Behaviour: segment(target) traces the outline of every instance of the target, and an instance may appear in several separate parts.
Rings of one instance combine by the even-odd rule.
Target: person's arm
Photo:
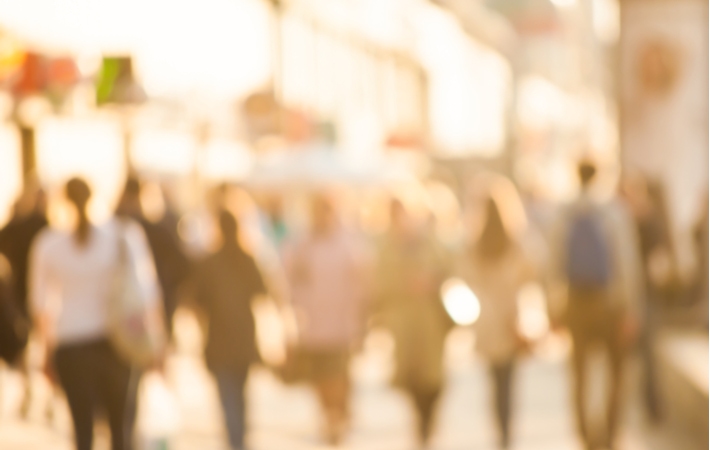
[[[642,315],[643,281],[643,264],[641,258],[640,244],[637,230],[628,212],[619,205],[615,206],[613,220],[613,228],[615,232],[615,238],[614,243],[617,254],[616,260],[619,266],[619,294],[621,305],[626,315],[638,321]]]
[[[554,329],[563,325],[565,313],[567,306],[567,281],[564,274],[563,267],[565,263],[565,258],[564,251],[566,243],[567,232],[567,213],[563,210],[555,220],[550,232],[549,241],[549,249],[547,261],[545,269],[539,274],[546,293],[548,314],[551,323]]]
[[[161,296],[162,294],[151,250],[144,231],[139,224],[132,222],[120,225],[120,230],[124,235],[128,250],[130,264],[139,281],[140,287],[143,292],[143,297],[147,303],[147,318],[151,328],[156,334],[155,338],[166,344],[168,344],[167,319]],[[159,361],[159,366],[163,361]]]
[[[9,229],[11,224],[7,224],[2,228],[0,228],[0,253],[7,256],[9,247],[10,246],[11,238]]]
[[[132,222],[124,225],[122,231],[127,242],[130,255],[130,261],[138,277],[144,296],[152,307],[159,307],[163,303],[160,301],[162,294],[158,278],[153,255],[144,230],[136,223]]]
[[[253,297],[267,295],[269,294],[269,290],[261,271],[253,257],[249,257],[249,260],[245,274],[247,278],[247,282],[252,283],[253,289]]]
[[[45,349],[45,360],[43,368],[49,378],[54,380],[54,372],[51,362],[57,342],[51,313],[52,297],[54,293],[55,276],[50,261],[48,235],[42,233],[37,237],[30,250],[28,283],[29,307],[34,320],[37,336]]]

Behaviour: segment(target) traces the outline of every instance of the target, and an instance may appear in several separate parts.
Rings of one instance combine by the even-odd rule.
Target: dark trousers
[[[658,321],[655,302],[649,301],[646,306],[646,314],[643,332],[640,337],[639,348],[641,357],[644,377],[643,384],[643,390],[646,409],[649,419],[655,423],[660,422],[663,418],[662,404],[658,384],[658,379],[657,360],[655,352],[655,341]]]
[[[512,386],[514,367],[513,360],[491,365],[491,372],[494,389],[494,408],[500,433],[500,440],[502,448],[508,448],[510,441],[510,428],[512,405]]]
[[[76,450],[92,450],[94,420],[97,413],[102,413],[107,417],[111,435],[112,450],[130,450],[132,446],[132,428],[126,424],[126,404],[131,374],[130,367],[121,360],[107,340],[99,340],[90,342],[61,345],[55,352],[55,366],[59,381],[66,394],[74,427]]]
[[[592,448],[598,443],[611,446],[616,437],[621,411],[623,365],[626,353],[621,338],[621,314],[610,307],[607,298],[595,298],[590,295],[578,294],[570,296],[569,313],[568,321],[573,345],[572,365],[574,377],[574,400],[579,432],[587,447]],[[600,421],[604,431],[597,443],[592,435],[587,414],[588,405],[586,396],[588,376],[588,360],[594,348],[600,348],[607,357],[609,364],[609,389],[606,407],[606,416]]]
[[[414,404],[419,420],[419,429],[418,427],[419,438],[422,443],[427,443],[432,433],[434,419],[434,415],[438,399],[442,390],[438,387],[410,385],[405,388],[413,400]]]
[[[217,384],[226,427],[228,434],[230,446],[234,450],[240,450],[244,449],[244,445],[246,430],[246,410],[245,387],[248,374],[248,370],[217,369],[213,371]]]

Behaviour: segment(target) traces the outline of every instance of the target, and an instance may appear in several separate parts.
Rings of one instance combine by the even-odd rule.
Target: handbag
[[[119,225],[118,254],[118,260],[109,303],[109,338],[118,354],[133,367],[146,368],[157,362],[163,353],[166,343],[165,333],[160,322],[160,317],[151,310],[151,299],[147,298],[136,269],[136,264],[132,257],[127,237],[125,225]]]

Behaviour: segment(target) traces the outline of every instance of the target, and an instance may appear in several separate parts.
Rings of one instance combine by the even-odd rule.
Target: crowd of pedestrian
[[[129,178],[112,219],[101,224],[92,223],[88,208],[92,192],[86,181],[74,177],[63,189],[75,217],[73,230],[50,227],[46,212],[46,196],[37,183],[30,183],[16,205],[12,219],[0,232],[0,357],[28,373],[26,350],[30,336],[46,349],[45,374],[67,396],[77,450],[91,450],[96,417],[105,417],[109,425],[113,450],[134,449],[140,376],[148,370],[160,370],[171,350],[173,315],[181,303],[205,319],[205,362],[217,385],[230,445],[234,450],[248,448],[245,387],[251,366],[261,361],[252,304],[261,297],[271,296],[294,313],[298,337],[288,345],[284,365],[273,369],[284,377],[308,382],[315,390],[323,416],[323,440],[335,446],[343,441],[351,423],[349,365],[370,327],[385,327],[395,340],[393,385],[411,397],[418,422],[415,434],[424,449],[437,429],[437,411],[446,383],[444,356],[447,334],[455,326],[442,301],[442,286],[453,276],[465,282],[481,306],[475,326],[477,350],[490,368],[492,411],[498,425],[500,449],[508,449],[514,440],[513,404],[517,360],[532,345],[520,330],[518,295],[524,286],[535,281],[546,288],[553,330],[568,329],[572,344],[573,396],[579,434],[587,449],[614,449],[622,414],[624,364],[637,341],[644,363],[645,393],[650,419],[661,420],[663,408],[656,384],[653,343],[660,305],[667,301],[668,267],[673,250],[661,187],[642,179],[625,182],[619,196],[602,201],[594,194],[597,167],[585,161],[578,168],[581,191],[576,200],[559,211],[544,235],[544,258],[525,232],[511,225],[510,204],[490,185],[484,191],[475,213],[478,225],[465,230],[456,249],[443,244],[430,225],[431,217],[420,219],[403,200],[393,196],[389,205],[388,230],[376,237],[368,236],[341,220],[336,202],[324,192],[311,196],[307,225],[301,233],[289,227],[278,200],[265,203],[257,227],[274,250],[276,262],[265,263],[259,251],[244,242],[246,220],[227,205],[228,187],[220,186],[207,210],[218,243],[199,252],[189,251],[178,230],[177,219],[150,220],[141,204],[141,181]],[[609,360],[609,393],[604,417],[588,417],[589,352],[599,345]],[[32,397],[29,380],[22,410],[27,409]]]

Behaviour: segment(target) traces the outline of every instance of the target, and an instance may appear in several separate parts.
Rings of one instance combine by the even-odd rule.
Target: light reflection
[[[479,319],[481,309],[479,300],[473,292],[463,280],[456,278],[451,278],[442,285],[441,293],[446,311],[455,323],[462,326],[472,325]]]
[[[549,330],[549,321],[546,308],[546,301],[544,292],[542,288],[539,284],[528,284],[521,289],[517,298],[519,312],[518,327],[521,334],[526,338],[530,340],[539,340],[546,336]]]

